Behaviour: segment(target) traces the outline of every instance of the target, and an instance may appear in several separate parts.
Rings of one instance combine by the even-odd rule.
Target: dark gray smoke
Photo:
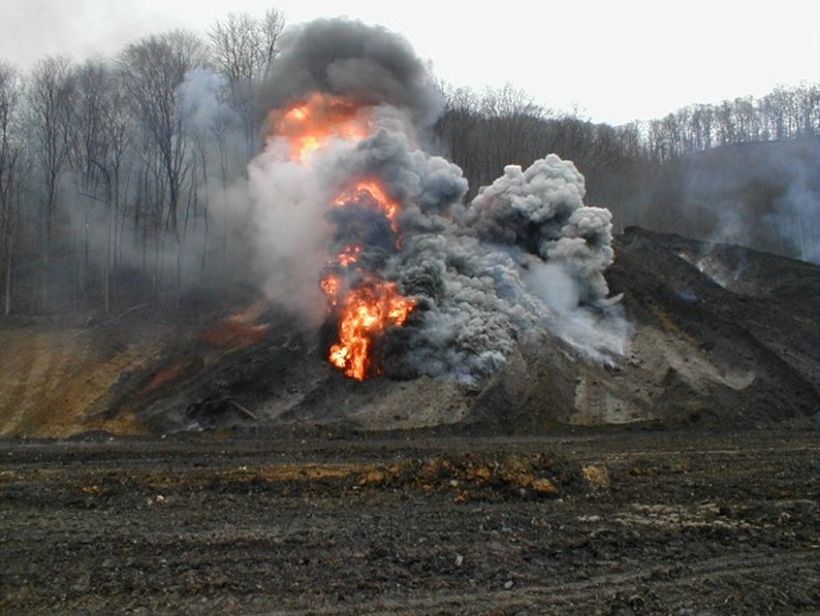
[[[340,19],[320,19],[292,29],[286,34],[282,53],[276,59],[273,76],[260,93],[261,110],[277,108],[309,92],[318,91],[352,98],[362,105],[387,105],[410,112],[415,123],[426,126],[433,123],[443,108],[443,101],[427,69],[404,38],[381,27],[368,26],[359,22]]]
[[[439,110],[431,79],[405,40],[385,30],[342,20],[321,20],[292,33],[266,93],[275,105],[317,89],[373,105],[374,133],[359,142],[336,140],[314,153],[306,166],[283,157],[275,135],[251,166],[251,189],[256,201],[261,256],[271,272],[266,289],[275,300],[316,305],[318,282],[333,255],[351,244],[363,245],[355,269],[339,271],[351,287],[366,276],[397,283],[399,292],[415,300],[416,307],[402,327],[391,328],[378,344],[385,374],[392,377],[443,376],[470,383],[497,370],[523,339],[533,332],[550,331],[593,361],[611,362],[624,353],[629,330],[609,292],[603,272],[613,261],[610,211],[584,206],[584,179],[572,163],[550,155],[525,169],[510,165],[491,186],[482,188],[471,204],[463,203],[468,187],[460,167],[420,149],[418,130],[423,130]],[[332,197],[355,181],[376,177],[402,210],[393,224],[369,203],[367,195],[354,197],[343,207],[330,207]],[[413,119],[412,125],[395,119],[403,116]]]

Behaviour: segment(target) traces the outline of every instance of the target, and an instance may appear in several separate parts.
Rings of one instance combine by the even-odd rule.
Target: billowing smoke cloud
[[[463,203],[468,187],[459,166],[421,150],[419,135],[441,109],[431,78],[405,40],[382,29],[342,20],[322,20],[292,32],[263,97],[273,107],[299,105],[315,92],[354,101],[363,110],[352,114],[342,109],[319,109],[353,124],[341,132],[356,132],[359,122],[367,123],[367,135],[355,140],[332,134],[304,160],[293,160],[294,140],[273,130],[263,151],[248,168],[261,270],[267,271],[266,290],[273,299],[314,317],[326,309],[317,283],[334,266],[350,288],[372,278],[389,282],[416,305],[405,322],[389,329],[374,342],[384,374],[392,377],[443,376],[470,383],[498,369],[520,341],[532,331],[550,331],[593,361],[611,361],[625,351],[628,329],[602,275],[613,260],[610,211],[584,205],[585,181],[574,165],[551,154],[526,168],[510,165],[493,185],[482,188],[471,204]],[[354,182],[376,178],[387,202],[400,205],[394,217],[370,202],[371,194],[361,192],[332,205]],[[332,257],[355,246],[355,267],[341,268]],[[278,120],[295,112],[275,111]],[[307,112],[297,107],[299,118]]]
[[[488,241],[516,246],[542,259],[562,263],[580,287],[582,301],[589,303],[598,303],[608,295],[608,287],[602,272],[613,262],[611,213],[607,209],[583,206],[585,191],[584,178],[573,165],[552,154],[541,160],[536,161],[525,171],[515,164],[505,168],[504,175],[488,187],[483,187],[473,201],[467,216],[467,224],[476,230],[480,237]]]
[[[260,93],[260,108],[264,110],[279,107],[309,92],[317,91],[348,97],[365,106],[387,105],[410,113],[416,125],[429,126],[435,121],[443,108],[443,101],[429,72],[405,39],[383,28],[368,26],[360,22],[337,19],[320,19],[288,31],[283,44],[284,50],[277,59],[273,77]]]
[[[408,294],[423,298],[418,312],[396,336],[402,338],[405,351],[396,353],[387,366],[403,376],[421,373],[432,375],[446,374],[467,381],[496,370],[526,332],[545,327],[594,360],[609,361],[624,352],[628,328],[613,300],[607,299],[608,289],[602,272],[613,260],[610,211],[583,206],[584,182],[574,165],[551,155],[524,169],[510,165],[503,176],[484,189],[462,213],[458,206],[452,222],[426,214],[427,222],[407,231],[411,237],[398,256],[394,274]],[[446,203],[452,192],[445,189],[442,202]],[[447,207],[437,207],[428,210],[447,212]],[[461,178],[460,170],[454,170],[453,177]]]

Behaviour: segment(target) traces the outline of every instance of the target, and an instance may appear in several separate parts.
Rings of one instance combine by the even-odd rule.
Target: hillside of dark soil
[[[631,228],[616,239],[616,260],[607,275],[613,295],[622,294],[621,304],[631,332],[625,354],[606,366],[587,359],[558,338],[545,333],[523,341],[504,367],[486,381],[470,384],[426,378],[400,382],[379,376],[360,383],[343,377],[327,363],[319,331],[250,293],[222,303],[206,296],[193,298],[175,310],[141,304],[117,315],[82,315],[60,319],[7,318],[0,332],[3,353],[0,374],[0,435],[20,437],[64,436],[97,430],[118,434],[152,434],[231,427],[276,429],[281,433],[433,429],[451,432],[527,434],[554,431],[558,426],[635,425],[753,427],[773,425],[809,425],[820,401],[820,373],[817,369],[818,266],[730,245],[713,245]]]

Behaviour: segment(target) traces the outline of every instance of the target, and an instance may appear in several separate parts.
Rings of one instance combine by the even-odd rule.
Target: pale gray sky
[[[271,5],[284,11],[289,25],[319,17],[345,15],[393,29],[408,38],[422,58],[431,61],[435,73],[449,82],[478,89],[510,83],[529,92],[538,102],[557,109],[577,108],[596,121],[616,123],[657,117],[692,102],[713,102],[744,95],[762,96],[776,85],[820,81],[820,0],[780,0],[773,2],[722,0],[629,1],[529,0],[492,3],[419,0],[400,2],[361,0],[230,0],[0,0],[0,57],[26,70],[46,54],[64,54],[78,61],[94,54],[113,55],[125,44],[149,33],[182,27],[201,32],[231,11],[262,15]]]

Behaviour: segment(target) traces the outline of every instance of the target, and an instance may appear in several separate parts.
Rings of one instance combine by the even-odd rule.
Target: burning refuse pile
[[[143,304],[105,322],[58,329],[36,325],[0,330],[8,368],[0,373],[0,435],[63,436],[89,430],[131,433],[256,426],[299,432],[411,430],[450,425],[470,430],[535,434],[559,424],[594,425],[653,421],[727,425],[808,418],[819,400],[812,305],[804,299],[816,292],[817,266],[734,247],[720,247],[630,228],[615,240],[619,261],[614,262],[610,211],[584,205],[585,180],[572,163],[552,154],[526,165],[512,164],[467,202],[468,186],[460,168],[438,155],[428,136],[444,106],[433,80],[405,40],[385,30],[343,20],[323,20],[292,30],[258,95],[267,131],[262,149],[247,167],[249,176],[208,199],[209,208],[225,222],[223,257],[231,284],[209,288],[205,305],[190,295],[197,319],[165,318]],[[733,275],[730,284],[703,260],[707,254]],[[221,112],[216,89],[207,108]],[[185,77],[190,86],[202,79],[202,71]],[[361,387],[358,382],[379,375],[387,376]]]
[[[393,378],[445,376],[469,383],[498,369],[522,339],[550,331],[593,360],[609,361],[625,351],[626,329],[602,273],[613,261],[610,211],[583,205],[584,179],[572,163],[550,155],[525,169],[511,164],[491,186],[482,188],[470,204],[463,203],[468,187],[459,167],[424,150],[426,133],[442,109],[440,96],[429,73],[404,39],[383,29],[343,20],[320,20],[292,32],[261,98],[268,111],[266,145],[249,167],[258,259],[270,298],[300,312],[305,318],[333,324],[325,357],[347,377],[359,380],[382,373]]]

